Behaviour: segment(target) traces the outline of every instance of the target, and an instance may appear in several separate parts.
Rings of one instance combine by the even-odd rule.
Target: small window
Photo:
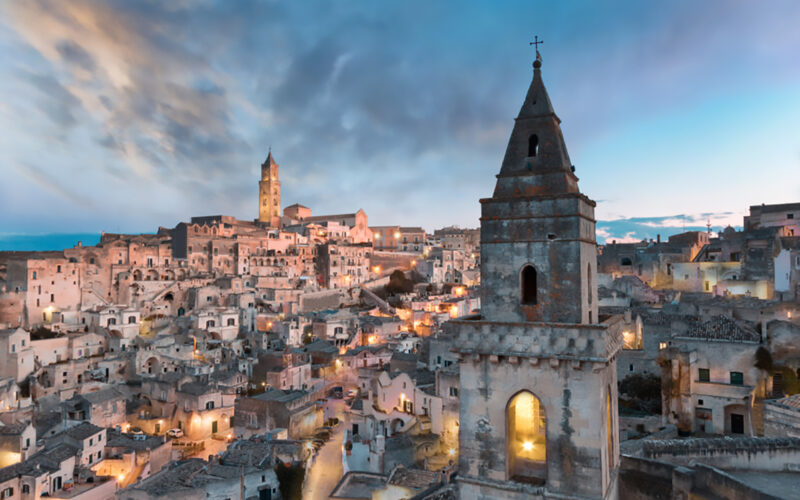
[[[630,266],[632,265],[632,261],[630,258],[626,257],[621,259],[620,264],[623,266]]]
[[[659,342],[659,350],[662,350],[667,348],[667,342]]]
[[[537,304],[537,274],[535,269],[532,265],[527,265],[522,269],[521,276],[521,303],[527,305],[533,305]]]
[[[700,368],[699,371],[698,376],[698,380],[701,382],[709,382],[710,380],[710,373],[709,369],[704,368]]]
[[[57,273],[61,273],[61,265],[57,265]]]
[[[789,213],[788,215],[787,213],[787,219],[794,219],[794,215],[793,213]]]
[[[535,133],[529,137],[529,148],[528,157],[534,157],[538,155],[538,150],[539,144],[538,137]]]
[[[733,385],[743,385],[743,374],[744,373],[740,372],[731,371],[730,374],[730,384]]]

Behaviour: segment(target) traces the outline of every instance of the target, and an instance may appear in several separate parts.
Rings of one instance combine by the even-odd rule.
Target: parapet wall
[[[735,438],[726,437],[707,439],[703,438],[654,441],[642,441],[642,456],[648,459],[665,460],[677,465],[689,465],[693,461],[724,469],[745,469],[754,471],[773,472],[800,469],[800,438]]]
[[[482,321],[468,321],[453,320],[447,323],[447,331],[454,333],[453,348],[457,351],[468,354],[488,354],[537,358],[549,358],[568,359],[593,362],[606,360],[615,356],[621,348],[622,338],[619,318],[612,318],[611,324],[590,324],[522,323],[505,323]]]
[[[690,468],[659,461],[623,455],[620,466],[620,489],[624,494],[620,497],[629,500],[670,500],[674,498],[724,498],[730,500],[779,500],[778,498],[757,489],[721,470],[702,464],[695,464]]]

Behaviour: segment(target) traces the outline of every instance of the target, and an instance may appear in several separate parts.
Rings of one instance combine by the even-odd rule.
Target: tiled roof
[[[74,439],[81,441],[94,435],[99,433],[104,430],[104,429],[88,422],[83,422],[76,426],[70,428],[63,432]]]
[[[681,337],[698,338],[713,340],[736,341],[760,342],[761,336],[758,332],[742,323],[725,316],[716,316],[705,322],[696,321],[691,323],[686,333],[680,335]]]

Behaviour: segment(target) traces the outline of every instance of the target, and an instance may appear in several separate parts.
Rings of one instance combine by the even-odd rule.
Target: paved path
[[[303,500],[327,500],[331,492],[343,475],[342,459],[341,455],[343,436],[346,425],[344,421],[344,411],[345,405],[343,400],[331,399],[325,403],[339,419],[340,423],[335,428],[331,439],[322,446],[308,474],[303,493]]]

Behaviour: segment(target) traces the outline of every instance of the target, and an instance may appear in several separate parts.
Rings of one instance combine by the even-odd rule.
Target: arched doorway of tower
[[[507,421],[507,451],[506,449],[508,478],[515,481],[537,484],[544,484],[546,477],[546,421],[545,412],[540,400],[531,392],[525,390],[518,393],[510,399],[506,409]]]

